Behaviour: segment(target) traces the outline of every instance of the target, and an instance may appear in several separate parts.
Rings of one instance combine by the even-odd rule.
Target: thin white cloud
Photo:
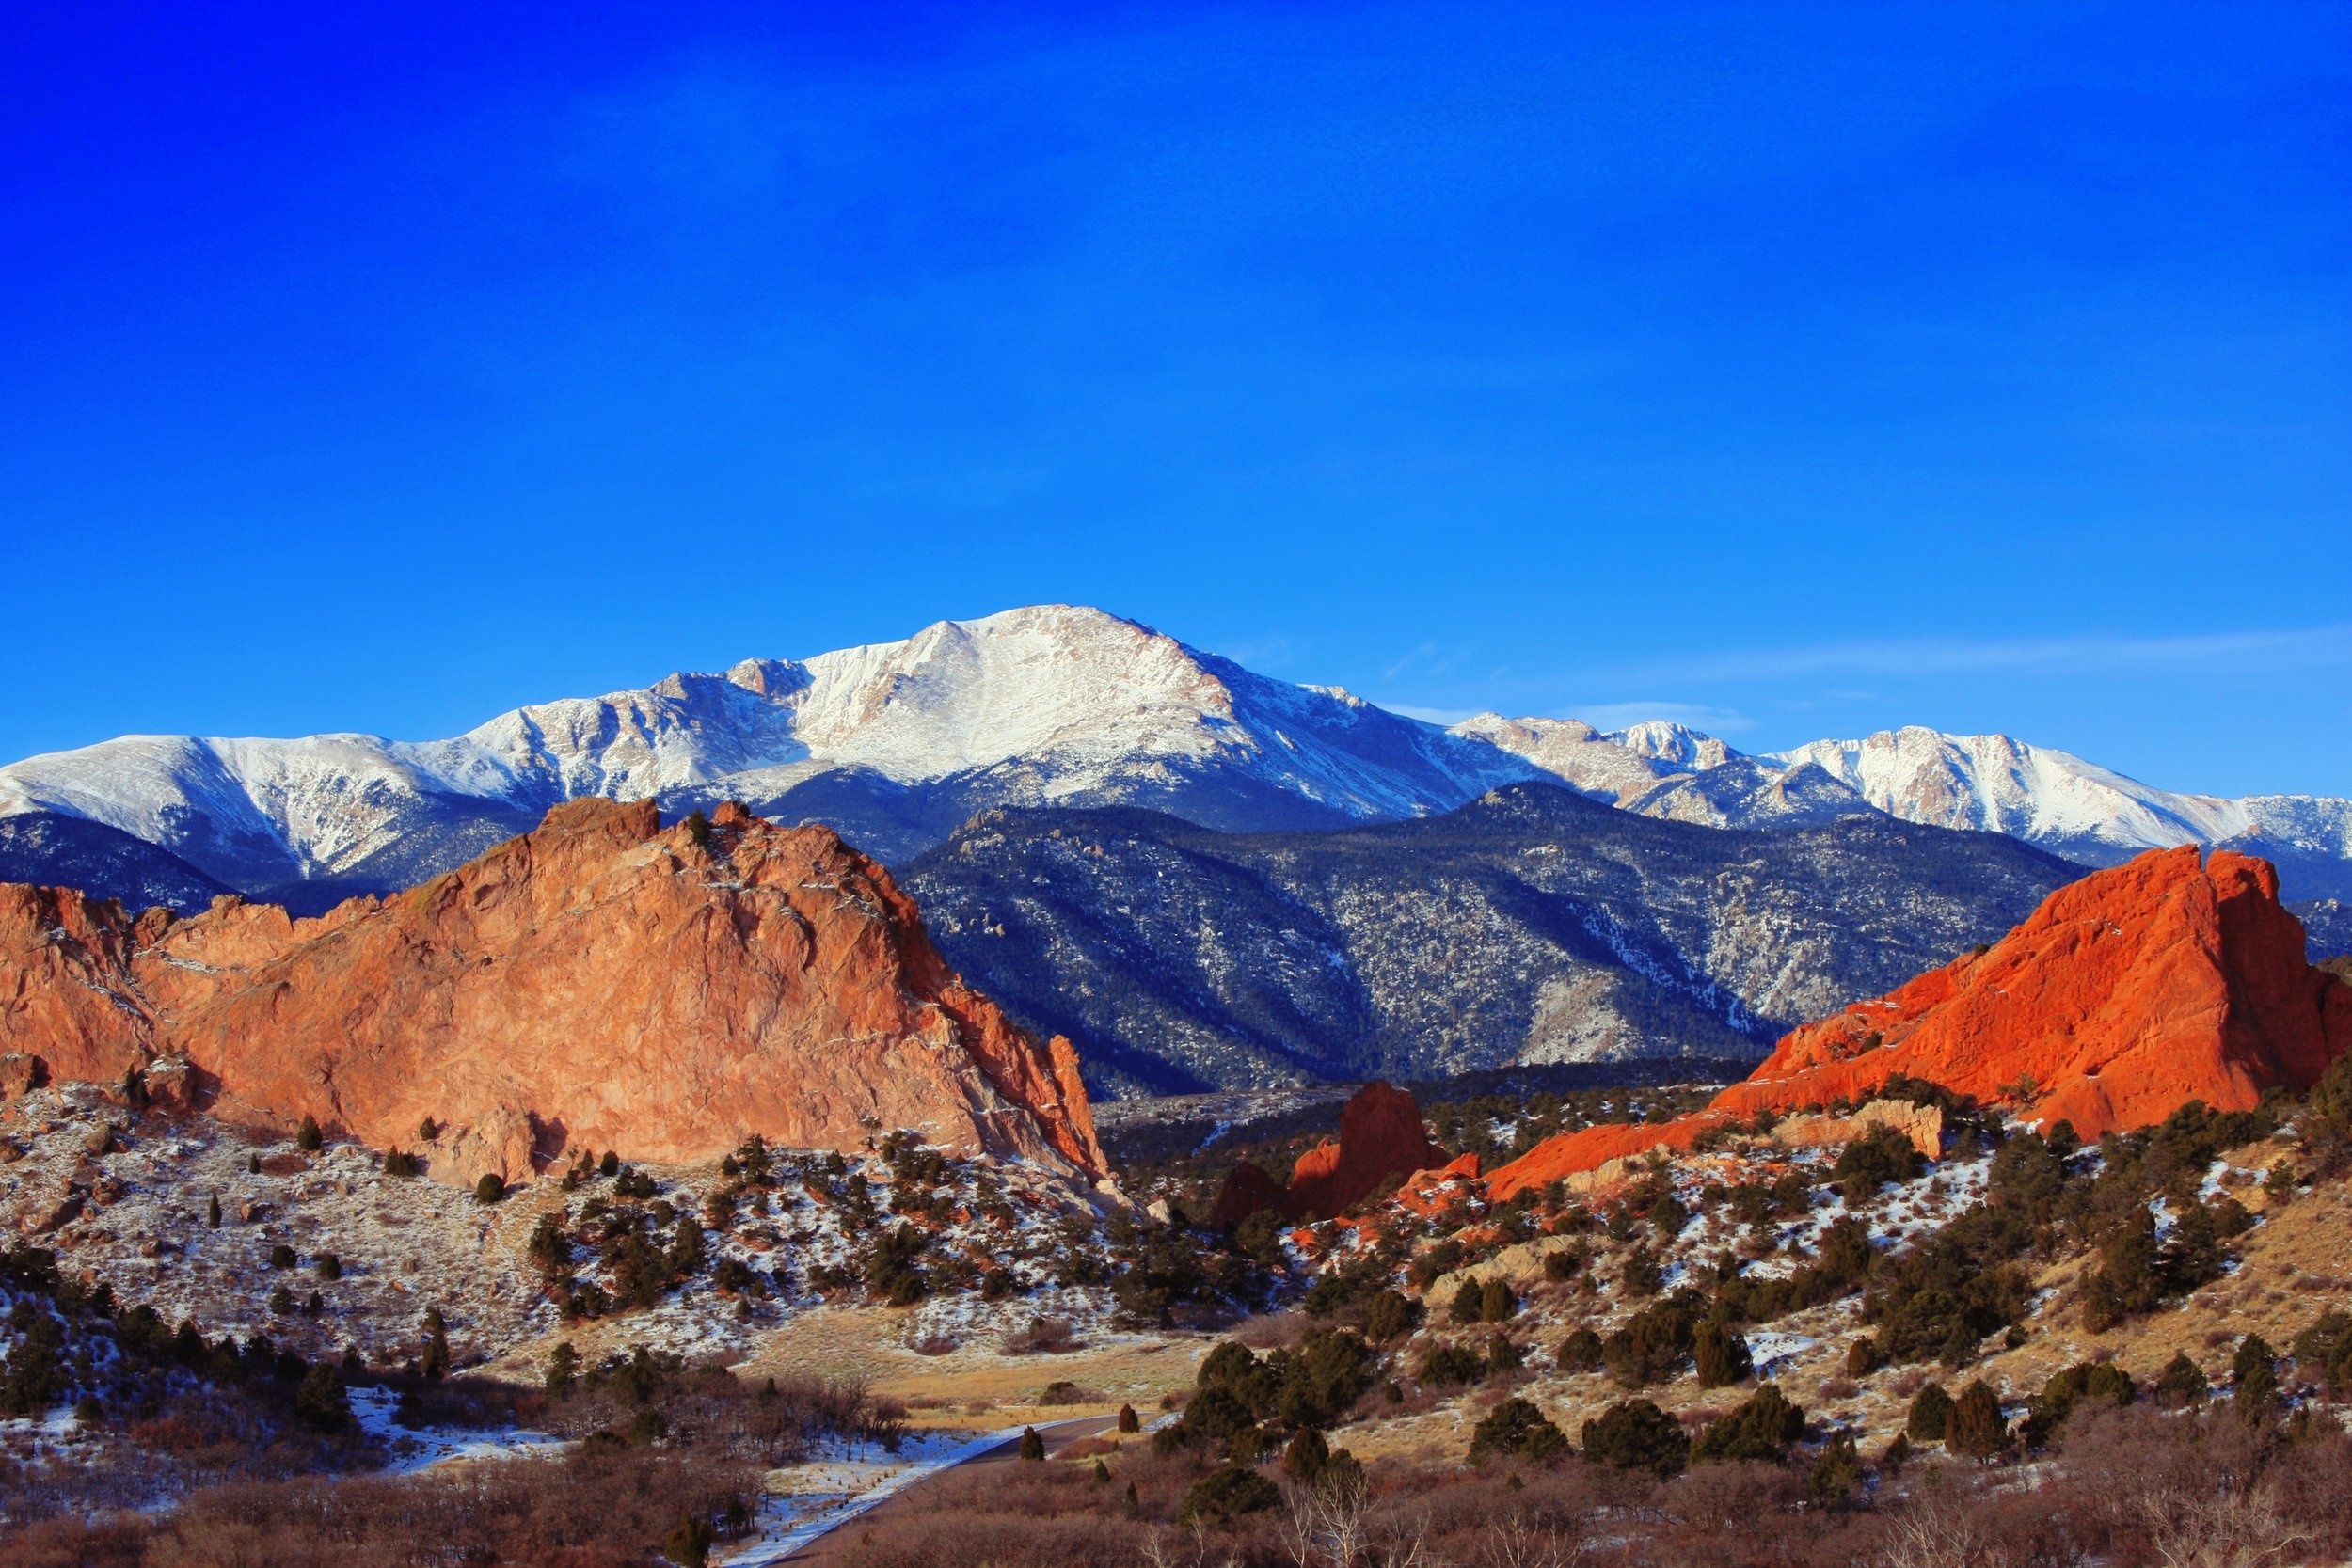
[[[1651,680],[1772,680],[1820,675],[1912,676],[1992,672],[2044,673],[2065,674],[2226,673],[2256,669],[2316,669],[2352,665],[2352,625],[2295,629],[2165,637],[2075,636],[2029,639],[1863,639],[1782,649],[1758,649],[1667,661],[1620,673],[1620,677]]]

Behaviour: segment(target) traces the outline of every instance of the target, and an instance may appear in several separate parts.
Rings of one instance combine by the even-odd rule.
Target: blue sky
[[[10,626],[0,756],[133,732],[451,734],[517,702],[642,684],[666,672],[902,636],[929,621],[1050,599],[1099,603],[1264,669],[1419,710],[1684,716],[1757,749],[1903,723],[2011,731],[2178,788],[2352,792],[2352,11],[2339,6],[1629,6],[70,7],[14,24],[0,83],[0,557]]]

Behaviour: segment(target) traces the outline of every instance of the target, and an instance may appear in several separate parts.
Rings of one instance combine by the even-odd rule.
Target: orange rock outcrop
[[[2154,1124],[2192,1099],[2217,1109],[2249,1109],[2270,1086],[2308,1087],[2352,1042],[2352,988],[2307,962],[2302,925],[2279,903],[2276,871],[2261,859],[2189,847],[2148,853],[2060,889],[1999,943],[1920,976],[1890,994],[1791,1032],[1749,1079],[1724,1091],[1706,1112],[1657,1127],[1594,1128],[1546,1142],[1488,1179],[1497,1197],[1653,1147],[1687,1148],[1709,1128],[1756,1115],[1864,1101],[1897,1075],[1923,1079],[2049,1124],[2064,1118],[2084,1137]]]
[[[877,1128],[914,1128],[945,1148],[1022,1158],[1092,1178],[1105,1169],[1073,1050],[1060,1037],[1041,1044],[955,975],[930,942],[914,907],[883,869],[821,828],[778,829],[736,806],[663,831],[653,804],[586,799],[556,807],[539,828],[405,894],[350,901],[314,920],[229,898],[185,921],[154,910],[136,919],[70,891],[0,884],[0,1050],[40,1056],[53,1078],[115,1081],[156,1058],[186,1058],[213,1087],[216,1113],[286,1126],[305,1116],[372,1144],[410,1146],[427,1116],[450,1129],[430,1153],[432,1174],[462,1180],[490,1170],[513,1180],[572,1148],[616,1148],[629,1158],[684,1161],[716,1156],[755,1132],[787,1147],[860,1148]]]
[[[1245,1164],[1228,1176],[1212,1212],[1212,1224],[1231,1225],[1263,1208],[1277,1208],[1292,1221],[1334,1218],[1389,1181],[1446,1164],[1448,1155],[1429,1139],[1418,1104],[1409,1091],[1375,1082],[1353,1095],[1342,1111],[1338,1139],[1327,1139],[1298,1157],[1286,1190],[1255,1165]]]

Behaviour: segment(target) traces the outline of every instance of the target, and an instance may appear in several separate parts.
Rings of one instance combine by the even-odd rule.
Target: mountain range
[[[2114,864],[2144,848],[2198,842],[2263,855],[2280,865],[2290,899],[2352,898],[2352,800],[2284,794],[2226,800],[2158,790],[2074,756],[1999,736],[1955,736],[1915,728],[1753,757],[1682,725],[1654,722],[1605,733],[1573,720],[1481,715],[1447,729],[1384,710],[1338,688],[1283,683],[1101,610],[1051,604],[930,626],[910,639],[787,660],[750,658],[721,673],[676,673],[642,690],[533,704],[450,739],[405,743],[349,733],[275,740],[132,736],[0,767],[0,875],[187,909],[228,890],[313,912],[355,893],[389,891],[455,867],[571,798],[654,799],[674,815],[738,799],[766,817],[832,824],[861,847],[894,864],[930,849],[978,812],[1002,807],[1143,807],[1221,832],[1325,830],[1439,815],[1509,783],[1559,782],[1637,815],[1724,828],[1800,829],[1877,813],[1932,826],[2000,832],[2084,864]]]
[[[1725,830],[1618,811],[1550,781],[1509,784],[1437,817],[1317,832],[1217,833],[1164,814],[1129,809],[990,811],[898,871],[943,955],[1030,1030],[1073,1040],[1091,1085],[1118,1095],[1383,1077],[1424,1081],[1508,1065],[1695,1057],[1694,1071],[1757,1061],[1785,1031],[2000,937],[2082,868],[2005,836],[1908,824],[1872,811],[1782,831]]]

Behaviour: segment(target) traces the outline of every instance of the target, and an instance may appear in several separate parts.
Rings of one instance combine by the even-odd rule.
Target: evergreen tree
[[[1465,1279],[1457,1289],[1451,1304],[1450,1314],[1452,1322],[1457,1324],[1468,1324],[1479,1322],[1483,1313],[1484,1292],[1482,1284],[1474,1279]]]
[[[1788,1446],[1803,1434],[1804,1410],[1787,1400],[1775,1384],[1767,1383],[1740,1406],[1709,1425],[1692,1448],[1690,1457],[1694,1464],[1745,1461],[1778,1463]]]
[[[2155,1402],[2167,1408],[2181,1408],[2201,1402],[2210,1393],[2210,1383],[2201,1369],[2183,1351],[2177,1353],[2159,1376],[2154,1390]]]
[[[474,1189],[474,1197],[478,1204],[490,1205],[502,1201],[507,1193],[502,1177],[494,1172],[485,1172],[479,1179]]]
[[[1691,1443],[1679,1425],[1650,1401],[1636,1399],[1618,1402],[1597,1418],[1584,1423],[1582,1433],[1583,1455],[1588,1461],[1623,1469],[1645,1469],[1663,1478],[1679,1472],[1688,1463]]]
[[[1562,1431],[1533,1403],[1522,1398],[1513,1398],[1497,1406],[1474,1428],[1470,1452],[1472,1462],[1492,1458],[1509,1458],[1530,1463],[1547,1463],[1568,1452],[1568,1442]]]
[[[1841,1433],[1832,1438],[1807,1473],[1806,1489],[1809,1497],[1819,1503],[1837,1503],[1850,1497],[1859,1489],[1863,1480],[1859,1455],[1852,1435]]]
[[[707,1520],[692,1513],[683,1513],[663,1543],[663,1554],[681,1568],[706,1568],[714,1538],[713,1528]]]
[[[217,1195],[214,1193],[208,1200],[207,1222],[209,1228],[220,1229],[223,1223],[223,1212]]]
[[[1365,1317],[1365,1338],[1375,1344],[1385,1344],[1408,1335],[1420,1321],[1421,1309],[1411,1299],[1392,1289],[1383,1289],[1371,1298]]]
[[[1589,1328],[1579,1328],[1566,1338],[1557,1354],[1559,1368],[1565,1373],[1582,1373],[1597,1370],[1602,1365],[1603,1342],[1597,1332]]]
[[[445,1319],[437,1305],[428,1308],[424,1320],[424,1350],[421,1370],[423,1376],[430,1379],[438,1379],[446,1376],[450,1369],[450,1354]]]
[[[1327,1442],[1317,1429],[1309,1428],[1294,1437],[1284,1451],[1282,1463],[1285,1474],[1303,1484],[1312,1487],[1320,1477],[1330,1457]]]
[[[310,1368],[296,1389],[295,1407],[298,1417],[312,1426],[326,1432],[340,1432],[350,1422],[351,1414],[343,1382],[333,1364],[323,1360]]]
[[[1138,1417],[1132,1404],[1122,1404],[1119,1413],[1117,1426],[1118,1432],[1123,1434],[1133,1434],[1141,1432],[1141,1424]]]
[[[2007,1426],[1996,1394],[1980,1380],[1970,1384],[1952,1406],[1946,1434],[1947,1448],[1956,1453],[1978,1459],[1989,1458],[1999,1451],[2007,1436]]]
[[[1020,1440],[1018,1449],[1018,1457],[1025,1461],[1043,1461],[1047,1455],[1043,1439],[1034,1427],[1026,1427]]]
[[[577,1378],[580,1356],[569,1339],[559,1342],[550,1355],[544,1381],[547,1391],[559,1396],[566,1395],[572,1390]]]
[[[1479,1321],[1489,1323],[1503,1323],[1515,1316],[1518,1308],[1518,1302],[1515,1291],[1504,1280],[1494,1278],[1486,1281],[1481,1289],[1479,1302]]]
[[[1931,1384],[1919,1391],[1910,1408],[1906,1424],[1906,1433],[1913,1442],[1941,1442],[1947,1438],[1953,1402],[1942,1385]]]
[[[296,1146],[301,1151],[314,1153],[323,1148],[323,1136],[320,1127],[312,1116],[306,1114],[299,1124],[295,1137]]]
[[[1702,1387],[1723,1387],[1742,1381],[1753,1373],[1753,1360],[1744,1338],[1718,1322],[1708,1321],[1700,1324],[1694,1335],[1693,1353],[1697,1380]]]

